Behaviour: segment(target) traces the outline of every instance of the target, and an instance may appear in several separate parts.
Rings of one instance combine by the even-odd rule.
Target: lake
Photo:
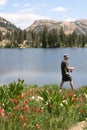
[[[0,49],[0,84],[8,84],[13,81],[17,81],[19,79],[17,78],[24,79],[24,84],[32,84],[32,85],[36,84],[40,86],[42,86],[46,84],[57,84],[59,85],[61,81],[61,73],[60,64],[63,58],[63,56],[66,52],[69,56],[69,65],[72,66],[76,67],[76,71],[75,69],[71,74],[73,78],[75,86],[75,88],[79,87],[83,85],[87,85],[87,48],[66,48],[52,49],[48,49],[28,48],[26,49]],[[64,84],[64,87],[69,87],[69,82],[68,82]]]

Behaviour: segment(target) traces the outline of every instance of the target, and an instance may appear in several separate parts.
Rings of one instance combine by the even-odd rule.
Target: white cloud
[[[25,29],[30,25],[36,20],[41,19],[49,19],[49,15],[48,17],[42,16],[36,14],[31,12],[29,13],[30,12],[27,13],[23,12],[25,13],[21,12],[17,12],[19,13],[0,13],[0,16],[5,18],[5,19],[9,21],[18,27],[22,28],[20,29]]]
[[[77,20],[76,19],[69,16],[65,16],[65,14],[63,17],[64,21],[68,21],[69,22]]]
[[[63,7],[59,6],[61,7],[58,7],[51,9],[51,11],[56,12],[62,12],[67,11],[67,9]]]
[[[7,0],[0,0],[0,6],[4,6],[7,2]]]
[[[3,9],[0,5],[0,11]]]
[[[37,4],[37,7],[46,7],[48,5],[46,4]]]
[[[20,13],[28,13],[33,12],[37,9],[33,8],[27,8],[19,10]]]
[[[63,21],[66,21],[71,22],[77,20],[73,18],[68,18]]]
[[[14,7],[18,7],[20,5],[18,3],[14,3],[13,5]]]
[[[30,5],[31,4],[28,3],[24,4],[24,7],[29,7]]]
[[[25,29],[32,24],[35,20],[44,19],[50,19],[50,17],[49,16],[45,16],[41,14],[42,15],[40,15],[36,13],[40,6],[46,6],[43,4],[36,6],[31,7],[29,3],[25,3],[22,7],[24,7],[24,8],[17,11],[16,9],[16,12],[11,12],[13,11],[9,12],[1,12],[0,10],[0,16],[4,18],[10,22],[18,27],[22,28],[20,29]],[[14,3],[13,5],[14,7],[18,7],[20,5],[18,3]],[[1,0],[3,1],[0,0],[0,2],[4,1],[3,2],[7,0]]]

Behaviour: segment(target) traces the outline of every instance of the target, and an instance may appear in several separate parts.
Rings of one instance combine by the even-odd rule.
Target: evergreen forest
[[[78,33],[78,35],[75,31],[71,34],[66,35],[64,32],[63,28],[61,26],[61,28],[58,32],[58,30],[54,28],[55,29],[47,30],[49,29],[45,26],[42,30],[38,31],[34,32],[36,31],[29,31],[18,29],[16,29],[10,32],[10,31],[7,32],[3,35],[2,31],[0,31],[0,47],[3,48],[52,48],[69,47],[86,47],[87,43],[87,34],[81,33],[83,34]],[[4,40],[4,45],[3,43]]]

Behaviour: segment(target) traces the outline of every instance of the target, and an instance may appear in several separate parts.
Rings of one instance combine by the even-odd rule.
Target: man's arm
[[[70,70],[75,70],[75,67],[72,67],[68,66],[67,69]]]

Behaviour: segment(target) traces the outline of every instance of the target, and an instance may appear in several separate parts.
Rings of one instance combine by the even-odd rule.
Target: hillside
[[[54,47],[83,47],[87,46],[87,36],[85,34],[87,34],[87,20],[79,20],[71,22],[64,21],[50,20],[38,20],[34,21],[34,23],[25,29],[23,30],[18,28],[13,24],[5,19],[1,17],[0,18],[0,47],[3,48],[13,48],[20,47],[18,48],[29,47],[40,47],[44,48],[49,47],[53,48]],[[47,27],[48,31],[48,33],[47,35],[43,35],[43,33],[41,33],[41,36],[39,32],[43,32],[44,27]],[[61,28],[62,26],[64,33],[66,34],[64,37],[60,30]],[[58,30],[54,32],[53,33],[52,35],[52,31],[49,30],[55,29],[54,28]],[[78,38],[76,35],[78,34],[83,34],[85,35],[78,35]],[[33,34],[35,35],[32,35],[32,31],[35,32],[37,32]],[[61,34],[63,37],[62,39],[59,34],[61,33]],[[74,30],[76,32],[73,36],[73,34]],[[68,35],[68,34],[72,34],[72,35]],[[59,31],[60,33],[58,33]]]
[[[17,29],[17,27],[13,24],[5,19],[1,17],[0,18],[0,31],[11,31],[15,29]]]
[[[65,34],[69,34],[73,32],[73,31],[77,31],[75,32],[79,34],[82,33],[87,34],[87,20],[79,20],[72,22],[63,21],[51,20],[36,20],[33,24],[26,29],[28,31],[33,31],[38,32],[46,26],[48,29],[49,30],[53,29],[54,28],[55,28],[59,31],[61,27],[62,27],[65,33]]]
[[[9,35],[10,36],[11,35],[13,31],[18,29],[15,25],[5,19],[1,17],[0,18],[0,46],[5,46],[9,41],[7,37]]]
[[[37,32],[44,28],[46,25],[49,31],[50,30],[54,28],[55,28],[59,31],[62,26],[63,28],[63,29],[65,33],[65,34],[69,34],[73,32],[74,31],[75,31],[79,34],[82,33],[87,34],[87,20],[79,20],[72,22],[63,21],[53,20],[35,20],[33,24],[26,28],[26,31],[33,31]],[[9,32],[13,32],[11,31],[18,29],[15,25],[5,19],[1,17],[0,18],[0,31],[4,34],[9,31]]]

